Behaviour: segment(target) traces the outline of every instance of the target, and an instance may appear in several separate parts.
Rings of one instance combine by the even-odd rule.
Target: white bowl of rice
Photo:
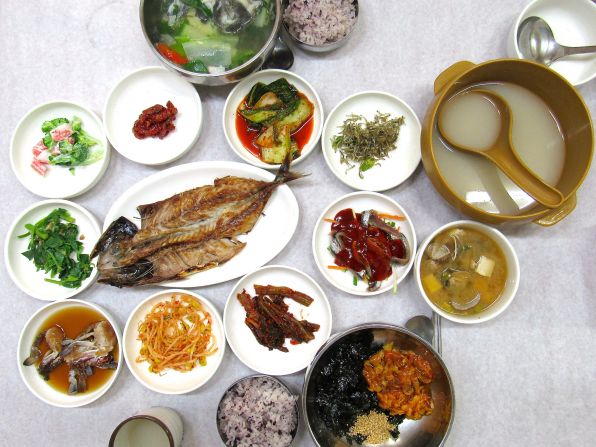
[[[346,43],[357,23],[359,10],[358,0],[282,0],[283,12],[283,33],[294,43],[299,47],[306,50],[316,52],[324,52],[334,50]]]
[[[298,431],[299,414],[297,402],[298,396],[292,394],[286,385],[278,379],[267,375],[252,375],[241,379],[232,384],[224,394],[218,406],[216,420],[219,434],[225,446],[242,447],[258,446],[263,447],[289,447]]]

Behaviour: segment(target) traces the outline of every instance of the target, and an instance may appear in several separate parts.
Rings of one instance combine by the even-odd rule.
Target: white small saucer
[[[69,198],[77,196],[89,190],[96,185],[104,174],[109,164],[110,150],[101,120],[96,114],[89,109],[77,103],[60,100],[42,104],[30,110],[19,122],[12,136],[10,150],[10,161],[12,169],[21,184],[31,192],[39,196],[49,198]],[[41,128],[43,122],[57,118],[66,118],[71,121],[75,115],[82,120],[82,128],[90,135],[99,140],[105,155],[98,161],[89,165],[76,167],[73,175],[67,167],[51,165],[43,177],[30,166],[33,160],[32,148],[44,137]]]
[[[19,337],[17,356],[17,367],[22,379],[27,387],[34,395],[47,404],[57,407],[70,408],[83,406],[92,403],[106,393],[116,380],[122,368],[122,340],[119,327],[115,319],[104,309],[92,303],[75,299],[71,299],[48,304],[37,311],[26,323]],[[39,374],[35,366],[24,366],[23,361],[29,356],[32,343],[41,330],[45,321],[57,312],[69,307],[86,307],[94,310],[103,316],[111,325],[116,335],[118,342],[118,354],[113,356],[117,359],[118,366],[107,382],[96,390],[74,395],[65,394],[51,387]]]
[[[216,308],[205,298],[188,290],[176,289],[169,289],[164,291],[157,292],[141,302],[130,314],[124,330],[123,343],[124,356],[129,369],[135,378],[143,385],[153,391],[164,394],[182,394],[191,392],[202,386],[215,374],[223,359],[226,343],[222,320]],[[212,331],[215,337],[218,350],[212,355],[208,356],[206,366],[197,365],[193,370],[184,373],[173,370],[168,370],[160,374],[149,372],[149,363],[145,361],[140,363],[136,361],[143,343],[138,338],[138,326],[155,305],[162,301],[168,300],[174,294],[183,294],[192,296],[201,304],[212,317]]]
[[[203,119],[201,99],[195,88],[181,77],[162,67],[144,67],[123,77],[110,92],[104,108],[104,124],[108,138],[113,147],[123,156],[135,162],[148,165],[160,165],[172,162],[186,153],[196,142],[200,134]],[[164,106],[170,100],[178,111],[174,124],[176,128],[163,139],[153,138],[138,139],[134,136],[132,128],[142,111],[157,104]]]
[[[314,104],[313,123],[313,130],[309,140],[302,149],[300,156],[292,161],[292,165],[299,164],[312,152],[320,139],[324,121],[324,114],[321,100],[311,84],[303,78],[292,72],[276,69],[267,69],[255,73],[242,80],[228,95],[223,112],[223,127],[227,142],[237,155],[246,162],[261,168],[277,170],[280,165],[265,163],[243,146],[236,132],[236,114],[238,107],[257,82],[268,84],[280,78],[286,78],[289,83],[295,86],[297,90],[305,95]]]
[[[413,224],[409,216],[401,206],[385,195],[374,192],[354,192],[341,197],[328,206],[318,219],[313,232],[312,247],[316,264],[323,276],[336,288],[350,294],[364,296],[377,295],[389,291],[395,284],[399,285],[405,278],[413,266],[416,254],[417,241]],[[323,219],[332,219],[340,211],[347,208],[351,208],[356,212],[373,209],[380,212],[405,216],[405,220],[398,222],[398,226],[408,242],[410,253],[410,259],[406,265],[393,265],[393,272],[391,276],[383,281],[378,289],[373,291],[367,291],[368,284],[362,280],[358,280],[355,286],[353,282],[354,272],[331,269],[327,267],[334,265],[334,256],[329,249],[331,237],[330,238],[331,224]]]
[[[284,375],[291,374],[306,368],[329,337],[332,324],[332,319],[330,306],[325,294],[319,285],[308,275],[294,268],[277,265],[263,267],[243,277],[233,288],[228,298],[224,311],[224,324],[227,340],[232,350],[245,365],[259,373],[271,375]],[[289,312],[299,320],[303,319],[320,325],[319,331],[314,332],[315,339],[309,342],[294,345],[287,339],[284,346],[288,348],[289,352],[284,352],[277,350],[270,350],[259,343],[245,322],[246,312],[237,298],[237,294],[245,290],[254,297],[254,284],[265,285],[285,286],[308,295],[314,300],[308,308],[290,299],[286,299],[285,303],[289,306]]]
[[[322,135],[322,151],[328,166],[338,179],[347,185],[355,189],[373,191],[384,191],[397,186],[410,177],[420,162],[421,156],[420,138],[421,134],[421,124],[414,111],[402,100],[388,93],[372,91],[364,91],[346,98],[333,109],[326,120]],[[388,157],[372,168],[363,173],[363,179],[359,175],[359,170],[357,165],[350,169],[348,165],[340,163],[340,153],[334,150],[331,143],[334,136],[340,134],[341,127],[348,116],[352,114],[361,115],[368,119],[373,119],[377,111],[384,113],[390,113],[394,119],[404,115],[404,123],[401,127],[395,149],[389,152]]]
[[[101,235],[100,227],[96,218],[88,211],[78,204],[66,200],[54,199],[49,199],[34,204],[23,211],[13,222],[7,234],[4,249],[4,258],[9,275],[15,284],[25,293],[37,299],[48,301],[62,300],[77,295],[93,284],[97,274],[97,268],[94,266],[91,276],[83,281],[81,287],[75,289],[67,288],[44,280],[51,277],[41,270],[37,271],[35,265],[20,253],[27,250],[29,238],[18,238],[19,235],[26,233],[25,224],[34,224],[46,216],[56,208],[66,209],[75,219],[75,223],[79,228],[79,235],[85,237],[81,241],[83,245],[83,253],[89,254]]]

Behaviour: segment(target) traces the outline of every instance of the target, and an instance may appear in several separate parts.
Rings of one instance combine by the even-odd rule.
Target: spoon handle
[[[596,52],[596,45],[588,46],[570,47],[561,45],[562,49],[563,47],[564,56],[579,54],[592,53]]]
[[[490,157],[502,172],[524,191],[538,202],[548,208],[558,208],[564,202],[564,197],[560,191],[544,182],[528,169],[517,157],[513,152],[507,154],[497,151],[490,151]],[[485,154],[489,156],[488,150]]]
[[[434,349],[436,350],[439,355],[442,355],[442,348],[441,325],[441,317],[437,313],[433,312],[432,317],[434,328],[434,332],[432,344]]]

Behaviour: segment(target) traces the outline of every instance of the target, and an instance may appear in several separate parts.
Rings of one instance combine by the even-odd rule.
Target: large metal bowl
[[[314,400],[315,385],[320,374],[322,366],[326,364],[330,354],[330,349],[346,341],[346,336],[365,331],[372,332],[375,343],[383,344],[392,341],[397,349],[410,350],[421,356],[430,363],[433,373],[433,380],[431,384],[431,389],[434,408],[431,414],[419,420],[406,420],[399,425],[400,437],[395,441],[389,441],[383,446],[420,447],[435,447],[442,446],[447,438],[454,419],[455,398],[451,379],[448,370],[440,357],[434,349],[420,337],[401,327],[382,323],[369,323],[354,327],[332,337],[321,349],[307,370],[302,395],[302,408],[307,427],[316,445],[320,447],[350,447],[345,439],[336,437],[326,426],[319,417]]]
[[[276,15],[270,36],[263,47],[249,60],[243,64],[230,70],[220,73],[215,74],[207,73],[198,73],[187,70],[173,63],[162,56],[157,50],[154,43],[150,39],[148,31],[159,19],[160,4],[162,0],[140,0],[140,20],[143,33],[149,46],[158,59],[170,70],[181,75],[194,84],[209,85],[213,86],[230,84],[238,81],[261,68],[273,51],[276,45],[284,45],[278,37],[282,21],[282,17],[281,0],[275,0],[276,6]]]

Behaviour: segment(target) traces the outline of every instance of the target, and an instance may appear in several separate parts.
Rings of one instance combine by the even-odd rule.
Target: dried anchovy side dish
[[[341,127],[339,135],[333,136],[331,140],[332,147],[337,153],[339,150],[341,163],[348,165],[348,170],[358,165],[360,178],[363,178],[363,173],[370,169],[388,156],[390,151],[396,149],[396,143],[399,136],[401,127],[406,119],[402,116],[397,118],[391,117],[391,113],[382,113],[378,111],[371,121],[360,115],[352,114],[348,116]]]

